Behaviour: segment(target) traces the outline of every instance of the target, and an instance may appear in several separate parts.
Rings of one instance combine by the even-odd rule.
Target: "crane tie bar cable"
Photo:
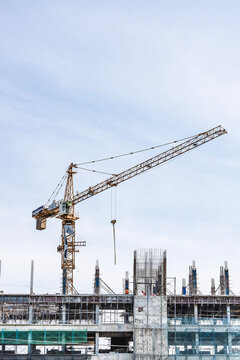
[[[85,168],[77,166],[78,169],[85,170],[91,172],[98,173],[106,175],[116,176],[116,174],[114,174],[106,172],[96,170],[92,169]]]
[[[143,152],[156,149],[161,147],[177,143],[178,142],[187,140],[191,139],[195,137],[195,136],[196,135],[184,138],[162,144],[139,150],[121,154],[105,158],[89,161],[76,164],[74,165],[84,165],[98,162],[110,160],[126,156],[132,155]]]
[[[48,200],[46,204],[48,204],[55,194],[55,199],[58,194],[63,185],[65,178],[66,180],[67,174],[68,173],[65,173],[59,182],[51,195]]]

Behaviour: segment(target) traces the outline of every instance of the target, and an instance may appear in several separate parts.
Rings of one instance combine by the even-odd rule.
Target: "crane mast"
[[[46,220],[50,217],[56,217],[62,220],[62,226],[61,245],[57,248],[61,255],[61,265],[63,272],[63,294],[73,294],[75,290],[73,283],[73,271],[75,268],[75,253],[79,251],[77,247],[86,245],[85,241],[75,241],[75,221],[79,218],[75,214],[75,205],[114,186],[116,186],[125,181],[154,168],[191,150],[212,140],[227,133],[227,131],[219,125],[219,126],[194,136],[183,142],[155,156],[113,176],[95,185],[90,187],[74,196],[73,175],[77,173],[74,169],[77,169],[77,165],[72,163],[69,166],[67,172],[67,181],[65,189],[64,198],[59,201],[55,201],[48,206],[42,206],[33,211],[32,215],[36,220],[36,228],[43,231],[46,227]]]
[[[67,180],[65,190],[64,197],[59,214],[57,217],[62,220],[61,246],[60,244],[57,249],[61,254],[62,282],[62,291],[64,295],[70,293],[72,294],[76,292],[73,283],[73,272],[75,268],[75,253],[79,251],[78,247],[87,245],[85,241],[75,241],[75,221],[80,218],[75,215],[75,207],[72,201],[74,197],[73,175],[78,172],[72,170],[77,167],[72,163],[68,166],[67,175],[68,173]]]

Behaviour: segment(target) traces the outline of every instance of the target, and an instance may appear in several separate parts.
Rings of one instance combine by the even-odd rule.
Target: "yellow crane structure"
[[[63,282],[62,284],[63,294],[74,294],[75,292],[73,277],[73,272],[75,268],[75,253],[79,251],[78,248],[86,245],[84,241],[76,241],[75,236],[75,222],[78,218],[75,213],[75,205],[110,188],[118,186],[121,183],[136,176],[154,168],[191,150],[195,148],[228,133],[220,124],[219,126],[191,137],[177,145],[153,157],[117,174],[112,176],[105,180],[93,186],[90,186],[85,190],[79,193],[74,194],[73,175],[77,173],[77,164],[70,164],[65,175],[66,183],[64,198],[58,201],[54,201],[49,205],[41,206],[32,212],[32,217],[36,218],[36,226],[37,230],[42,230],[46,229],[46,224],[47,218],[56,217],[62,220],[62,226],[61,245],[57,248],[61,255],[61,267],[63,271]]]

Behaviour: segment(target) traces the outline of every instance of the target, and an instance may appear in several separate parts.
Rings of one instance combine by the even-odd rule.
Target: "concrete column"
[[[66,322],[66,304],[63,304],[62,307],[62,324],[65,324]]]
[[[167,320],[167,301],[165,297],[155,296],[135,296],[134,301],[134,354],[137,359],[151,359],[155,358],[160,359],[164,359],[168,357],[168,343]]]
[[[96,332],[95,335],[95,354],[98,355],[99,353],[99,332]]]
[[[32,354],[32,343],[31,345],[32,339],[32,333],[30,330],[28,333],[28,354]]]
[[[62,304],[62,324],[66,324],[66,304]],[[62,345],[62,352],[65,353],[66,351],[66,345]],[[63,343],[65,343],[65,333],[63,333],[62,338]]]
[[[2,352],[5,352],[6,348],[5,349],[5,344],[3,344],[2,347]],[[2,332],[3,339],[5,340],[5,338],[4,329]]]
[[[95,317],[96,321],[95,319],[97,325],[99,325],[100,318],[99,317],[99,306],[100,305],[96,304],[95,311]]]
[[[197,324],[198,324],[198,304],[194,304],[194,323]]]
[[[32,354],[33,352],[33,345],[31,344],[32,340],[32,333],[33,332],[29,331],[28,336],[28,354]],[[31,303],[29,306],[29,316],[28,320],[29,324],[32,324],[33,322],[33,306]]]
[[[32,333],[30,330],[28,333],[28,354],[32,354],[34,353],[36,349],[36,345],[33,345],[32,342]]]
[[[29,324],[32,324],[33,322],[33,305],[29,305],[29,319],[28,320]]]
[[[231,318],[230,305],[227,305],[226,311],[227,313],[227,324],[230,325]]]
[[[228,354],[231,355],[232,353],[232,336],[231,329],[229,329],[228,336]]]
[[[196,354],[199,354],[199,334],[198,329],[197,327],[197,332],[195,334],[195,344]],[[198,325],[198,305],[196,304],[194,304],[194,321],[195,325]]]
[[[4,305],[2,305],[1,310],[1,319],[0,320],[2,324],[4,321]]]
[[[227,316],[228,332],[228,354],[231,355],[232,353],[232,340],[231,325],[230,327],[231,321],[231,312],[230,305],[227,305]]]
[[[65,341],[66,341],[65,332],[63,332],[62,335],[62,344],[63,342],[62,348],[62,352],[65,353],[66,352],[66,348]]]

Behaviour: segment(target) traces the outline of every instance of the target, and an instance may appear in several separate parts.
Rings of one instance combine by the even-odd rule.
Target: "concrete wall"
[[[136,296],[134,299],[134,350],[135,360],[161,360],[168,359],[168,342],[167,319],[167,302],[165,297],[157,296]]]

